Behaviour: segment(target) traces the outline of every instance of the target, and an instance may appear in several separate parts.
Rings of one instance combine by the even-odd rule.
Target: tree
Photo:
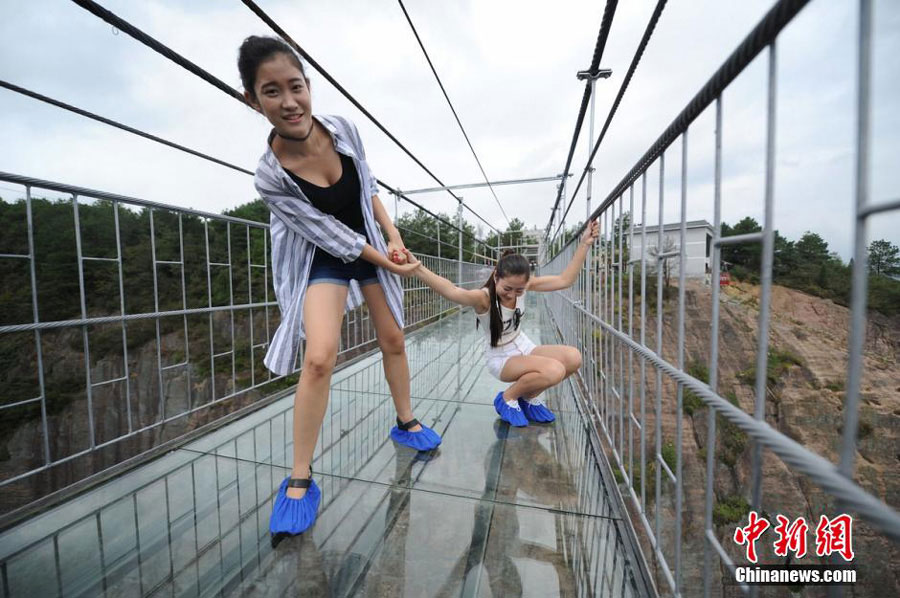
[[[525,223],[517,218],[513,218],[510,222],[506,230],[499,235],[493,231],[485,240],[488,245],[492,247],[498,247],[496,246],[506,247],[518,245],[522,242],[522,236],[521,232],[525,227]]]
[[[774,240],[773,275],[775,281],[781,283],[785,277],[789,276],[797,269],[797,254],[794,242],[782,237],[776,229]]]
[[[270,211],[262,199],[257,199],[229,210],[224,211],[223,214],[248,220],[266,223],[270,222]]]
[[[801,267],[810,266],[818,266],[831,259],[828,250],[828,244],[819,234],[808,231],[795,243],[795,249],[797,258]]]
[[[675,242],[674,238],[669,235],[665,235],[661,251],[655,246],[651,246],[648,250],[649,255],[656,259],[658,255],[671,253],[679,250],[679,246]],[[663,268],[663,274],[666,291],[670,286],[670,276],[671,270],[669,262],[671,258],[666,258],[662,260]]]
[[[395,223],[403,239],[405,245],[412,253],[456,259],[458,255],[458,239],[459,231],[455,228],[439,222],[436,218],[421,210],[402,213]],[[476,232],[475,227],[463,219],[463,261],[482,261],[474,254],[488,255],[486,248],[480,243],[474,240]],[[455,225],[456,217],[439,212],[438,217]],[[437,252],[440,244],[440,254]]]
[[[438,227],[435,219],[421,210],[402,213],[395,223],[407,248],[414,253],[426,255],[438,256]],[[457,231],[446,226],[441,226],[441,255],[450,255],[457,244]]]
[[[868,248],[868,265],[870,273],[880,276],[896,275],[900,274],[900,248],[886,240],[882,239],[871,242]]]
[[[722,246],[722,259],[729,263],[741,266],[751,271],[758,272],[761,264],[761,243],[756,242],[752,243],[744,243]],[[759,232],[763,229],[753,217],[746,217],[732,227],[723,222],[721,226],[721,236],[724,237]]]
[[[525,223],[516,217],[514,217],[510,222],[504,235],[503,234],[503,239],[507,245],[517,245],[521,243],[522,239],[521,231],[525,228]]]
[[[621,258],[623,266],[627,265],[630,258],[629,237],[629,231],[631,224],[631,215],[629,211],[617,217],[614,223],[612,233],[613,255],[613,259],[617,264],[619,260],[618,252],[619,252],[620,231],[622,236],[621,245],[623,254]]]

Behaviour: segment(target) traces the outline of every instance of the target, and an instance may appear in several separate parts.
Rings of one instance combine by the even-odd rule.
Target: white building
[[[686,222],[686,235],[685,239],[686,259],[686,267],[685,276],[691,278],[703,278],[711,262],[713,226],[704,220]],[[662,253],[676,252],[680,251],[680,223],[664,224],[663,231]],[[648,253],[647,258],[648,268],[654,270],[659,227],[654,225],[646,227],[646,238]],[[630,259],[640,259],[642,255],[642,240],[641,229],[636,226],[634,230],[634,236],[632,248],[630,254]],[[670,275],[676,278],[679,274],[679,255],[669,258]]]

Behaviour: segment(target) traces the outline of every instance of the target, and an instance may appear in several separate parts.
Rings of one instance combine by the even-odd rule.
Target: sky
[[[584,87],[574,75],[589,66],[605,2],[565,0],[553,3],[492,0],[445,2],[407,0],[405,4],[490,179],[499,180],[559,175],[564,167]],[[265,118],[74,4],[63,0],[0,3],[0,78],[253,170],[264,148],[269,126]],[[855,167],[857,8],[847,0],[813,0],[777,39],[774,227],[794,241],[809,229],[818,233],[847,261],[852,252]],[[306,1],[258,0],[258,4],[446,184],[483,182],[482,176],[397,3],[387,0]],[[256,198],[250,177],[0,88],[0,170],[216,213]],[[669,2],[594,162],[592,206],[601,203],[773,4],[771,0]],[[103,0],[99,3],[237,89],[241,88],[236,65],[237,50],[244,37],[273,33],[238,0],[153,1]],[[764,51],[723,93],[723,219],[731,224],[748,215],[762,221],[764,209],[768,51]],[[900,197],[900,2],[875,0],[870,197],[875,202]],[[344,115],[358,123],[372,171],[386,183],[405,190],[435,186],[436,182],[310,67],[314,113]],[[656,2],[620,1],[600,67],[613,69],[612,77],[597,82],[595,138],[601,129]],[[687,155],[687,219],[713,219],[714,110],[709,108],[689,127]],[[553,182],[494,188],[507,216],[544,228],[557,192]],[[680,138],[666,151],[663,191],[665,222],[680,218],[682,145]],[[489,189],[460,191],[467,205],[499,229],[507,222]],[[884,238],[900,245],[900,212],[871,218],[869,240]],[[654,164],[647,174],[647,222],[658,222],[659,166]],[[454,213],[456,201],[447,192],[414,196],[432,211]],[[571,192],[587,161],[588,121],[586,117],[572,166]],[[568,222],[585,218],[586,189],[579,190]],[[20,187],[0,181],[0,196],[7,200],[20,196]],[[641,184],[634,186],[635,220],[640,223]],[[394,198],[384,190],[380,198],[395,216]],[[469,222],[488,228],[467,212]],[[400,213],[415,209],[401,201]]]

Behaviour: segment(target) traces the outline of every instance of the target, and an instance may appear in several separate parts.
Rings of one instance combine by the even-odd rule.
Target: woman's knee
[[[582,366],[583,360],[581,352],[577,349],[571,346],[567,356],[567,365],[566,369],[568,374],[574,373],[576,371]]]
[[[388,354],[395,355],[403,353],[405,350],[405,339],[401,330],[398,327],[396,330],[383,334],[378,334],[378,343],[383,353]]]
[[[553,360],[552,362],[547,364],[544,372],[549,382],[553,385],[557,384],[563,380],[566,377],[567,373],[565,366],[560,362]]]
[[[337,351],[325,350],[309,350],[304,354],[303,370],[310,375],[317,377],[325,377],[331,375],[335,365],[337,356]]]

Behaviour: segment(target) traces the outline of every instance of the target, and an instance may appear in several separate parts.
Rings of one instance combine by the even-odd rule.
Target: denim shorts
[[[316,246],[309,276],[308,285],[319,283],[328,283],[337,284],[349,287],[350,280],[355,279],[361,287],[369,284],[378,283],[377,271],[375,266],[366,260],[359,258],[346,264],[339,258],[333,256]],[[357,231],[364,235],[362,231]]]

